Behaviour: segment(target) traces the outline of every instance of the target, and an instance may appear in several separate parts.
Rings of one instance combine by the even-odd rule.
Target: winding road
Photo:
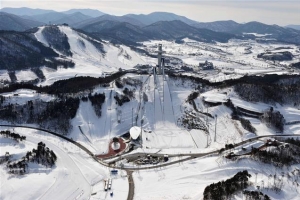
[[[121,169],[126,171],[129,185],[129,190],[127,199],[132,200],[134,196],[134,181],[132,175],[133,171],[143,170],[147,170],[152,169],[159,168],[172,165],[178,163],[194,159],[219,153],[219,149],[210,152],[204,153],[191,153],[175,154],[171,156],[175,157],[179,156],[180,157],[185,156],[186,158],[181,159],[174,161],[168,162],[158,165],[149,166],[143,167],[126,167],[126,168],[113,165],[110,164],[96,158],[96,156],[85,147],[77,142],[72,140],[69,138],[54,132],[45,129],[34,127],[19,125],[0,125],[2,127],[25,128],[42,131],[56,136],[66,140],[67,141],[74,144],[75,145],[80,148],[92,157],[95,161],[104,166],[111,168],[117,169]],[[264,138],[269,138],[292,137],[300,137],[300,135],[288,134],[282,134],[280,135],[267,135],[259,136],[245,140],[241,142],[234,144],[234,148],[241,146],[249,142],[257,141],[258,140]],[[122,158],[135,158],[148,155],[149,153],[135,153],[137,154],[123,155]],[[155,153],[157,154],[151,154],[149,155],[162,156],[164,155],[162,154]]]

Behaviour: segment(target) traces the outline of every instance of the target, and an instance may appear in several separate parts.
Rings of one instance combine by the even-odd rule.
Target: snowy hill
[[[60,26],[59,29],[62,33],[66,35],[67,39],[70,46],[70,52],[72,53],[72,57],[66,57],[70,59],[76,64],[73,68],[63,69],[59,69],[53,73],[49,73],[45,67],[43,70],[49,85],[55,78],[57,80],[63,77],[65,79],[69,77],[73,77],[77,74],[83,76],[88,76],[97,77],[102,76],[104,72],[114,72],[119,70],[119,68],[124,69],[132,69],[135,65],[140,64],[145,64],[150,62],[143,57],[129,48],[123,45],[118,47],[108,43],[103,43],[95,40],[74,30],[69,27],[64,26]],[[38,40],[48,46],[48,42],[44,38],[42,31],[45,27],[41,27],[35,35]],[[100,46],[101,50],[94,45],[97,44]]]
[[[13,33],[21,36],[25,39],[21,41],[24,44],[29,43],[27,48],[34,48],[34,52],[38,49],[46,49],[41,52],[45,55],[39,55],[40,60],[32,60],[32,51],[29,55],[27,50],[23,53],[28,56],[29,64],[24,66],[16,65],[21,68],[14,67],[13,63],[19,61],[15,59],[11,63],[10,61],[9,69],[16,70],[26,69],[36,67],[41,68],[42,73],[45,77],[44,80],[47,81],[41,84],[50,84],[57,80],[70,78],[76,75],[97,77],[101,76],[105,73],[116,72],[120,69],[125,70],[130,69],[139,64],[149,64],[154,63],[154,61],[132,50],[128,47],[124,45],[116,46],[110,43],[96,40],[82,33],[78,32],[67,26],[42,26],[33,34],[37,41],[33,40],[28,33]],[[8,63],[4,62],[7,53],[13,54],[13,51],[4,51],[7,48],[18,45],[17,43],[11,43],[11,40],[7,40],[7,38],[12,38],[13,35],[5,32],[0,35],[6,43],[0,48],[4,53],[2,55],[4,63],[2,69],[8,69]],[[18,81],[29,81],[28,77],[22,80],[22,76],[18,76]],[[53,57],[53,58],[48,57],[49,51]],[[22,72],[24,76],[25,77],[25,72]],[[45,57],[48,55],[47,60]],[[19,51],[25,48],[21,48]],[[59,67],[63,65],[65,67]]]

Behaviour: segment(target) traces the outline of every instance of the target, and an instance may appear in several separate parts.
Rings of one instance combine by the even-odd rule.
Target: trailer
[[[112,181],[111,177],[108,181],[108,190],[111,190]]]
[[[104,181],[104,191],[107,191],[108,189],[108,180],[106,178]]]

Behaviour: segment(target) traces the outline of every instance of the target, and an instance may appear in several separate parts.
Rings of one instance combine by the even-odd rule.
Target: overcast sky
[[[286,1],[282,0],[237,0],[233,1],[221,0],[216,1],[210,0],[195,0],[191,1],[179,0],[166,0],[162,1],[156,0],[94,0],[67,0],[63,1],[55,0],[17,0],[0,0],[0,7],[24,7],[48,9],[59,11],[64,11],[73,8],[86,8],[97,9],[108,14],[121,15],[132,13],[137,14],[148,14],[157,11],[171,12],[179,15],[183,15],[191,19],[202,22],[207,22],[219,20],[229,20],[231,19],[240,23],[252,21],[258,21],[269,24],[287,25],[290,24],[300,24],[300,0],[290,0]]]

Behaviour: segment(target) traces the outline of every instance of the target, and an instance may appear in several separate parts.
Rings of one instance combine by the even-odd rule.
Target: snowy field
[[[20,89],[13,92],[7,93],[2,93],[1,95],[9,99],[9,103],[22,105],[27,103],[29,101],[39,101],[39,100],[47,102],[55,99],[55,98],[51,96],[46,94],[40,94],[35,92],[37,91],[33,90],[25,89]]]
[[[24,175],[14,175],[8,174],[5,164],[0,165],[1,182],[0,189],[0,199],[18,199],[21,195],[23,200],[30,199],[59,199],[63,200],[68,199],[103,199],[110,195],[104,191],[104,179],[110,177],[109,169],[96,162],[86,153],[77,147],[61,139],[43,132],[22,128],[9,129],[19,134],[26,136],[26,140],[22,142],[18,143],[10,139],[0,137],[1,154],[5,152],[10,152],[13,160],[19,159],[32,149],[37,147],[37,143],[41,141],[48,147],[56,153],[57,159],[56,165],[51,169],[35,163],[29,163],[29,173]],[[120,176],[111,177],[113,179],[112,190],[114,193],[113,199],[125,199],[128,192],[128,179]],[[1,126],[0,130],[8,130]],[[90,195],[96,193],[92,196]]]
[[[296,45],[280,44],[267,44],[259,43],[253,40],[241,41],[243,40],[231,40],[227,43],[220,43],[212,44],[199,42],[187,38],[183,39],[184,43],[178,44],[173,41],[166,41],[156,40],[143,42],[144,49],[154,54],[157,49],[158,44],[162,44],[166,55],[172,57],[181,59],[183,63],[193,68],[195,73],[211,82],[220,82],[226,80],[239,78],[245,75],[281,74],[299,74],[299,71],[289,69],[288,65],[292,63],[299,62],[300,58],[299,50]],[[257,58],[257,55],[266,51],[274,52],[289,51],[294,55],[293,59],[290,61],[273,62]],[[199,63],[204,63],[206,60],[213,63],[217,72],[210,70],[203,71],[199,69]]]
[[[274,174],[280,175],[283,171],[286,174],[296,168],[300,168],[300,165],[287,169],[286,168],[282,169],[276,168],[270,165],[259,163],[246,159],[242,160],[238,162],[226,161],[226,159],[220,157],[212,156],[173,165],[173,166],[137,172],[133,173],[136,187],[135,194],[135,199],[147,200],[158,199],[178,200],[185,199],[197,200],[203,198],[203,192],[205,187],[210,184],[225,180],[233,176],[240,171],[247,170],[252,176],[249,180],[254,184],[247,189],[255,190],[256,186],[267,187],[274,181],[268,177]],[[261,191],[265,194],[269,195],[271,199],[280,200],[284,199],[293,200],[299,199],[300,187],[296,185],[290,180],[284,177],[284,186],[281,193],[278,194],[272,190],[262,189]],[[242,200],[243,198],[241,193],[238,195],[234,195],[233,199]]]

